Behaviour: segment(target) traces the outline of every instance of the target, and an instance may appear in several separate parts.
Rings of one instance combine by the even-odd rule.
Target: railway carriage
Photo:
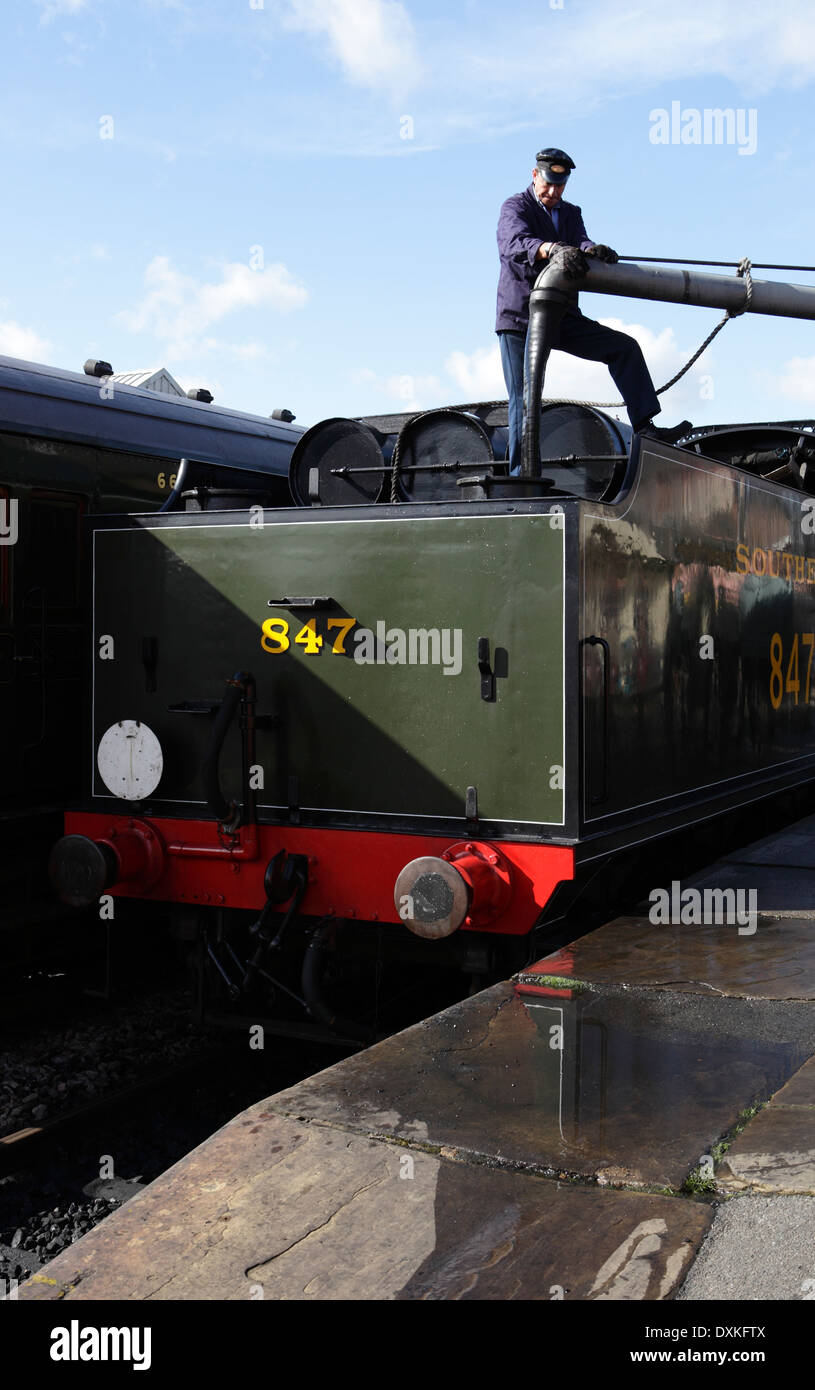
[[[233,503],[245,488],[268,504],[288,500],[287,476],[293,448],[303,431],[290,421],[253,417],[197,400],[164,396],[113,381],[107,364],[87,363],[84,375],[0,357],[0,807],[0,880],[3,904],[0,927],[14,930],[53,915],[54,901],[47,884],[47,854],[60,831],[62,809],[82,788],[78,733],[82,723],[88,624],[85,519],[94,513],[154,511],[164,505],[177,487],[198,488],[204,505],[231,489]]]

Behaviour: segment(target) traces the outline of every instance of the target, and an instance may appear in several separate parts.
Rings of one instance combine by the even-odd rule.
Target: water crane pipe
[[[540,401],[546,364],[564,313],[576,304],[577,292],[582,289],[619,296],[740,311],[745,308],[746,288],[742,278],[675,268],[628,263],[608,264],[592,261],[587,274],[579,279],[568,278],[554,261],[543,267],[530,297],[530,321],[527,348],[527,399],[530,405],[525,418],[522,459],[522,476],[540,477],[540,411],[530,406]],[[746,312],[803,319],[815,319],[815,289],[808,286],[752,280],[752,300]]]

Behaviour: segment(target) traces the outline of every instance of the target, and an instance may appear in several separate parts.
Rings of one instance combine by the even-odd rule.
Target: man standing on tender
[[[619,257],[610,247],[592,242],[587,235],[580,208],[561,197],[574,163],[561,149],[547,148],[538,153],[530,187],[506,200],[501,209],[497,233],[500,261],[496,329],[500,341],[502,365],[509,398],[510,473],[520,472],[525,392],[525,351],[529,314],[529,297],[540,270],[548,260],[556,261],[570,278],[581,278],[588,270],[587,256],[614,264]],[[651,418],[661,410],[641,349],[635,339],[586,318],[576,306],[564,314],[556,347],[579,357],[606,363],[626,405],[631,422],[636,432],[674,443],[692,428],[689,420],[672,429],[658,429]]]

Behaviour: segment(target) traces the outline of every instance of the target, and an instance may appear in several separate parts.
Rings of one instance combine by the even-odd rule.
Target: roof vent
[[[88,359],[84,364],[84,373],[92,377],[100,378],[112,375],[113,369],[110,363],[102,360]]]
[[[186,393],[189,399],[210,404],[214,399],[212,394],[207,388],[191,388]]]
[[[295,414],[285,408],[275,409],[271,414],[270,418],[288,423],[293,422],[296,418]]]

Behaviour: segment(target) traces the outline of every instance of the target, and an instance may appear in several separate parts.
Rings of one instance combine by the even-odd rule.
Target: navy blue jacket
[[[536,197],[531,184],[525,191],[506,200],[502,206],[497,231],[497,237],[501,267],[498,287],[496,331],[526,331],[529,316],[528,301],[537,276],[543,268],[543,263],[534,259],[542,242],[557,241],[584,249],[594,244],[587,236],[580,207],[562,200],[559,205],[560,230],[556,231],[552,219]]]

